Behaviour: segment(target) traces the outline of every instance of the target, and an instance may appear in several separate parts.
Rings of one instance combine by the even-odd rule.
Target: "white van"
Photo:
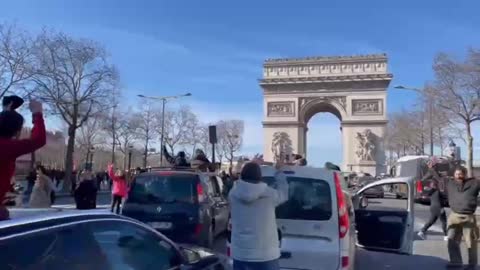
[[[280,268],[287,269],[354,270],[355,258],[356,245],[368,249],[408,254],[412,254],[413,244],[413,196],[412,179],[402,178],[379,180],[364,187],[352,196],[342,186],[340,173],[322,168],[302,167],[295,166],[283,169],[289,183],[289,200],[276,209],[277,223],[281,240],[281,249]],[[404,209],[400,210],[380,206],[384,205],[389,206],[394,200],[384,199],[372,200],[371,205],[367,199],[362,193],[379,185],[396,185],[406,185],[410,195],[407,200],[402,200],[405,204]],[[270,166],[262,166],[262,174],[265,182],[271,186],[275,185],[274,175],[275,169]]]

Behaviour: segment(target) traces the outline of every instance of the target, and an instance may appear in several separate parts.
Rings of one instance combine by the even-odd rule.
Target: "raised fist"
[[[29,106],[29,108],[32,113],[33,114],[37,113],[41,113],[43,112],[43,108],[42,103],[36,100],[31,100]]]

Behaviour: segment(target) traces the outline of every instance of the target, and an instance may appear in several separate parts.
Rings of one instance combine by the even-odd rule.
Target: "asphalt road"
[[[444,269],[448,261],[447,244],[443,239],[440,223],[433,225],[427,234],[427,240],[416,239],[414,242],[414,255],[410,256],[376,252],[359,249],[357,253],[356,270],[394,270],[417,269]],[[415,204],[415,230],[418,231],[428,219],[429,215],[429,207],[423,205]],[[369,207],[375,207],[381,204],[382,206],[395,208],[402,207],[406,207],[406,200],[384,199],[369,199]],[[63,208],[74,208],[72,197],[65,197],[63,198],[58,198],[54,207]],[[97,204],[101,208],[108,208],[110,201],[110,194],[99,194]],[[217,252],[225,253],[226,247],[224,238],[220,238],[216,240],[214,248]],[[464,259],[466,261],[467,256],[463,247]]]

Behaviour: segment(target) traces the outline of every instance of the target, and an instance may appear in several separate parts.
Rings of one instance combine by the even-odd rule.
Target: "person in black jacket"
[[[439,218],[442,224],[442,230],[445,236],[444,240],[447,240],[447,222],[446,213],[444,209],[442,204],[443,198],[441,191],[439,189],[439,182],[443,180],[441,178],[436,170],[436,161],[433,157],[428,163],[428,171],[426,175],[422,178],[422,182],[430,180],[430,189],[428,195],[430,198],[430,217],[426,224],[422,228],[419,232],[418,235],[420,238],[425,239],[425,234],[430,227],[431,227]]]
[[[478,205],[478,197],[480,193],[480,181],[474,178],[467,178],[467,169],[461,166],[456,168],[454,175],[454,179],[447,182],[448,200],[451,211],[447,219],[448,233],[448,251],[450,259],[449,268],[458,268],[463,266],[462,257],[460,247],[463,238],[468,251],[468,265],[466,269],[477,269],[478,260],[478,256],[477,252],[479,235],[475,212]]]
[[[214,168],[205,154],[202,149],[196,149],[195,154],[192,159],[190,163],[192,168],[198,169],[201,171],[215,171],[215,168]]]
[[[95,177],[90,170],[86,170],[79,176],[79,183],[74,193],[75,200],[77,209],[96,209],[96,204],[97,190],[95,181],[96,181]]]
[[[434,179],[430,184],[430,189],[428,193],[430,200],[430,217],[428,221],[422,228],[418,234],[419,237],[423,239],[425,238],[425,234],[430,227],[439,219],[440,219],[443,231],[445,238],[443,239],[447,240],[447,220],[446,213],[442,205],[442,195],[438,187],[438,182]]]
[[[163,154],[167,161],[172,165],[179,167],[190,167],[190,163],[186,160],[186,155],[184,151],[179,151],[175,157],[172,157],[168,152],[165,146],[163,148]]]

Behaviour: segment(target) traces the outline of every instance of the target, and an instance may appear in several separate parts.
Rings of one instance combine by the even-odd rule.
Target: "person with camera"
[[[3,110],[0,114],[0,149],[2,149],[2,153],[0,156],[0,220],[9,219],[9,213],[5,206],[5,196],[11,187],[11,180],[14,175],[16,159],[21,156],[33,152],[42,147],[46,144],[46,131],[43,116],[43,111],[42,104],[35,100],[30,100],[29,108],[32,114],[33,127],[30,138],[24,139],[19,139],[24,123],[24,117],[15,110],[23,104],[23,100],[16,96],[3,98]]]

